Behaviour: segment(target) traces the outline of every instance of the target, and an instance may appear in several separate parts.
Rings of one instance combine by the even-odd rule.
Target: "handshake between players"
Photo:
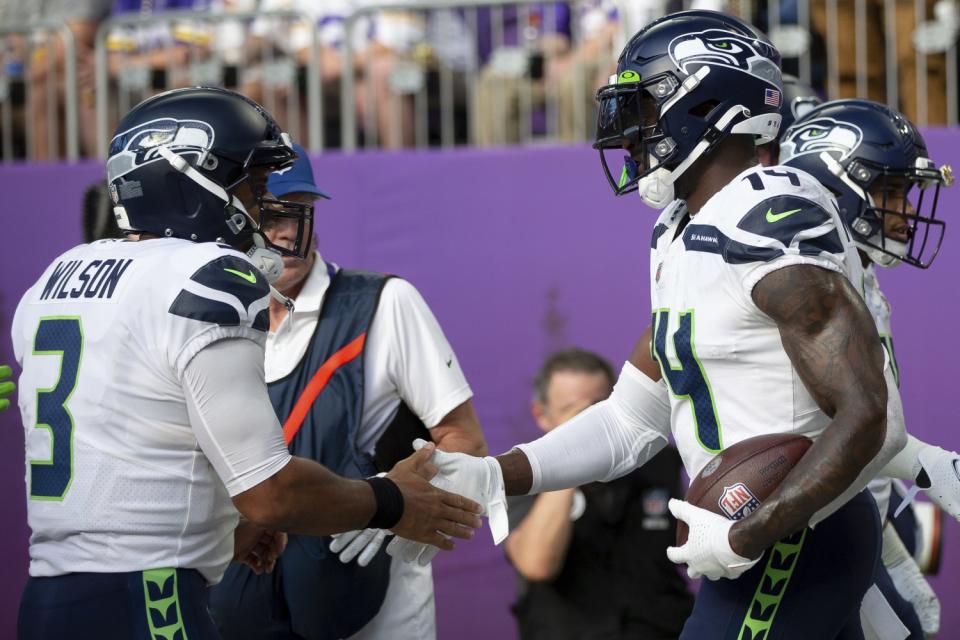
[[[471,539],[480,524],[481,506],[471,500],[442,489],[443,479],[430,483],[438,473],[438,467],[430,461],[435,446],[421,441],[421,446],[409,457],[399,462],[385,476],[363,481],[354,481],[334,476],[317,463],[294,456],[283,471],[250,490],[235,497],[233,501],[245,518],[236,531],[234,559],[248,565],[258,574],[270,570],[285,548],[286,540],[285,532],[324,535],[340,532],[365,518],[369,526],[390,531],[410,545],[433,550],[430,559],[440,550],[451,550],[455,547],[451,538]],[[340,496],[354,495],[337,508],[328,510],[329,517],[317,523],[298,517],[305,497],[298,493],[303,490],[311,494],[326,482],[339,487]],[[324,504],[325,498],[316,493],[317,505]],[[311,491],[311,480],[315,481],[315,488]]]

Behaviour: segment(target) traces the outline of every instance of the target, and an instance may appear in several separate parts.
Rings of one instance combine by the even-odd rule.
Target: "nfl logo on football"
[[[718,502],[721,509],[727,516],[730,520],[739,520],[750,514],[760,506],[760,502],[749,489],[745,484],[739,482],[729,487],[724,487],[724,490]]]

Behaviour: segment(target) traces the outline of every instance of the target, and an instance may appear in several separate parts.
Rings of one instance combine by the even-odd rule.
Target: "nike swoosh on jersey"
[[[247,273],[244,273],[240,271],[228,268],[224,268],[224,271],[235,275],[243,279],[252,284],[256,283],[257,279],[255,274],[252,270]],[[769,213],[768,218],[769,220]]]
[[[770,223],[774,223],[782,219],[790,216],[802,210],[801,208],[791,210],[776,214],[772,213],[772,208],[769,208],[766,214],[766,221]]]

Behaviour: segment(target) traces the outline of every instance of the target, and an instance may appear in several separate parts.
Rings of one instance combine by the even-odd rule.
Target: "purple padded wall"
[[[531,378],[543,357],[556,348],[574,344],[600,351],[618,367],[649,320],[648,247],[654,215],[633,196],[615,200],[601,174],[595,153],[583,147],[527,150],[389,153],[318,157],[314,164],[318,183],[335,197],[318,208],[319,247],[325,257],[347,266],[388,271],[412,280],[430,303],[456,351],[476,395],[475,401],[492,453],[538,435],[528,413]],[[946,325],[960,314],[960,296],[956,295],[956,278],[960,273],[960,248],[956,230],[949,232],[943,253],[928,273],[905,267],[881,275],[894,309],[894,322],[908,423],[913,434],[953,449],[960,448],[950,398],[960,353],[960,337]],[[18,298],[56,254],[80,241],[79,210],[83,188],[104,174],[97,164],[68,166],[29,166],[0,168],[0,190],[4,195],[4,242],[6,254],[0,288],[0,362],[12,362],[9,327]],[[510,638],[516,636],[508,607],[514,590],[512,572],[486,533],[435,561],[440,638]],[[0,417],[0,506],[6,526],[0,540],[0,565],[6,568],[0,591],[0,638],[11,633],[27,565],[22,428],[17,414],[8,412]],[[941,577],[932,580],[944,606],[943,629],[960,626],[960,610],[947,605],[960,595],[960,526],[950,521]],[[960,132],[932,131],[928,137],[933,157],[944,163],[956,158]],[[960,206],[960,190],[945,191],[940,210],[949,221]]]

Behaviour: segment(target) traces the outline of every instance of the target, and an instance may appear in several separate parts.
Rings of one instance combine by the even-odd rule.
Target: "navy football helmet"
[[[804,170],[836,194],[841,217],[849,229],[859,249],[878,265],[891,267],[901,261],[922,268],[928,268],[939,251],[946,225],[936,215],[940,187],[952,185],[953,177],[949,166],[938,167],[928,157],[926,145],[919,131],[902,114],[883,105],[865,100],[837,100],[820,105],[795,123],[787,132],[781,146],[781,163]]]
[[[267,197],[265,189],[268,173],[291,165],[297,156],[287,135],[260,105],[240,94],[220,88],[196,87],[169,91],[149,98],[132,109],[120,122],[110,144],[107,165],[108,186],[118,224],[125,233],[147,233],[162,237],[175,237],[200,242],[218,241],[244,250],[251,244],[283,254],[305,257],[312,232],[312,206]],[[259,210],[266,215],[296,218],[300,227],[298,244],[291,250],[270,244],[259,230],[259,223],[236,194],[243,184],[248,186]]]
[[[775,139],[780,122],[782,92],[779,53],[761,33],[737,18],[710,11],[696,10],[671,14],[650,24],[631,39],[620,55],[616,74],[597,94],[599,108],[595,149],[600,151],[602,166],[617,196],[638,189],[644,201],[660,209],[673,200],[673,183],[695,162],[729,134],[753,135],[759,145]],[[619,158],[608,160],[608,154],[622,155],[625,149],[631,152],[620,169]]]

